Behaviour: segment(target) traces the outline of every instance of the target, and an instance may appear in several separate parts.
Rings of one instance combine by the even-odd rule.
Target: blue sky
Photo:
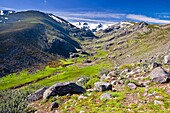
[[[170,0],[0,0],[0,9],[10,9],[18,11],[25,10],[38,10],[46,12],[53,13],[58,16],[62,17],[67,20],[73,22],[85,21],[95,23],[112,23],[121,21],[125,20],[132,21],[145,21],[151,23],[161,23],[163,24],[170,23]]]

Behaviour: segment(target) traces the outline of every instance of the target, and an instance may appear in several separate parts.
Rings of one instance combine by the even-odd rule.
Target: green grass
[[[61,103],[62,104],[58,109],[63,112],[66,112],[68,110],[70,112],[79,113],[80,111],[84,111],[85,113],[89,113],[89,110],[92,113],[101,113],[105,112],[107,113],[115,111],[116,112],[121,113],[121,112],[123,113],[121,102],[123,101],[124,97],[124,93],[122,92],[115,92],[107,91],[107,92],[112,94],[113,95],[112,99],[105,99],[101,100],[100,97],[101,96],[103,92],[92,92],[90,93],[88,92],[83,95],[87,98],[82,99],[78,99],[78,96],[80,95],[72,95],[71,98],[69,98],[65,96],[60,98],[59,100],[61,100],[65,99],[65,102]]]
[[[100,70],[105,67],[105,68],[109,68],[110,66],[110,64],[106,63],[104,64],[98,64],[91,66],[82,67],[74,66],[70,66],[63,69],[64,71],[63,73],[53,76],[44,80],[38,82],[33,85],[52,85],[57,82],[61,82],[70,81],[74,80],[74,79],[79,77],[83,75],[88,76],[86,77],[90,77],[97,76]]]
[[[61,67],[57,68],[50,68],[48,65],[44,70],[40,71],[35,72],[37,73],[32,74],[28,74],[28,72],[24,70],[21,72],[19,73],[21,74],[15,74],[17,73],[11,74],[9,75],[0,79],[0,90],[2,90],[10,88],[16,86],[32,81],[37,80],[43,77],[49,76],[51,74],[55,72],[59,72],[62,68]]]
[[[119,69],[119,70],[128,69],[133,69],[134,68],[133,64],[124,64],[120,66]]]
[[[65,60],[61,59],[60,61],[65,65],[69,65],[74,64],[74,61],[71,59],[67,59]]]

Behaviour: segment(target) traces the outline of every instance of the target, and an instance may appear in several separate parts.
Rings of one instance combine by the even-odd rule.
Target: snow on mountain
[[[15,13],[15,11],[9,10],[0,10],[0,15],[7,15],[13,13]]]
[[[94,33],[98,32],[97,31],[105,29],[114,24],[108,24],[94,23],[80,22],[72,22],[72,24],[81,29],[90,30]]]
[[[135,24],[125,21],[123,21],[117,24],[121,25],[120,26],[120,27],[131,26]]]
[[[70,24],[64,20],[63,19],[52,14],[48,14],[50,17],[58,22],[66,24]]]

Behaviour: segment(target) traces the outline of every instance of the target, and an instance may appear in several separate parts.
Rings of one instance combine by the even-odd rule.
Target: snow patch
[[[94,33],[100,30],[106,29],[107,28],[112,25],[114,24],[108,24],[94,23],[80,22],[72,22],[72,24],[81,29],[90,30]]]
[[[66,23],[63,21],[59,18],[53,15],[49,15],[49,16],[58,22],[62,23]]]

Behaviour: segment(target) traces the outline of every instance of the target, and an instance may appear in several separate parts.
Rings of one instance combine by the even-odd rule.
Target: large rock
[[[27,100],[28,102],[32,102],[40,99],[43,97],[43,93],[46,92],[44,91],[50,87],[44,87],[38,90],[34,93],[28,96]]]
[[[164,63],[170,65],[170,54],[165,56],[164,57]]]
[[[150,74],[150,79],[154,82],[161,83],[165,83],[169,81],[170,79],[170,74],[166,72],[163,68],[159,67],[155,68]]]
[[[43,95],[43,99],[48,99],[52,96],[60,95],[58,96],[60,96],[68,94],[79,94],[87,92],[86,91],[84,88],[74,83],[70,82],[67,82],[63,83],[57,83],[52,86],[45,91]]]
[[[113,90],[112,89],[112,85],[110,83],[104,82],[97,82],[95,83],[94,84],[94,90],[99,91]]]

